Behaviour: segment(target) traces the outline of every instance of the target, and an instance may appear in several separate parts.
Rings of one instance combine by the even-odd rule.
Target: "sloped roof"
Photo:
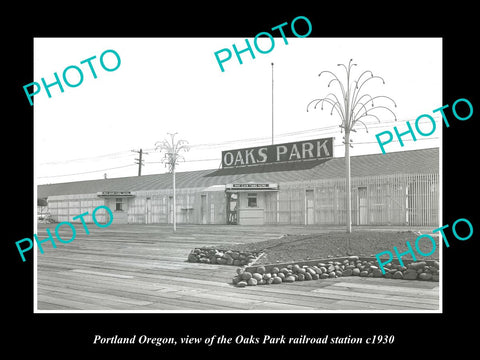
[[[328,160],[310,161],[230,169],[190,171],[176,173],[176,188],[200,188],[215,185],[239,182],[266,182],[275,183],[341,178],[345,176],[345,165],[344,158],[333,158]],[[351,171],[352,177],[360,177],[378,175],[439,173],[439,148],[434,148],[381,154],[351,156]],[[42,185],[38,185],[37,198],[44,198],[54,195],[87,194],[105,191],[132,191],[170,189],[172,178],[170,173],[160,174],[73,182]]]

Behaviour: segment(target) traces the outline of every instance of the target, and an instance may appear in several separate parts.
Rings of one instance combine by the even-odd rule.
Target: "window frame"
[[[258,194],[256,193],[247,193],[247,207],[250,208],[258,208]],[[251,205],[251,200],[253,200],[255,205]]]
[[[120,197],[121,198],[115,198],[115,211],[124,211],[124,205],[125,203],[124,198]]]

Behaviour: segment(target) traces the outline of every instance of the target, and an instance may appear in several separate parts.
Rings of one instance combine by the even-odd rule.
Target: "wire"
[[[326,127],[320,128],[302,130],[293,132],[289,132],[275,135],[276,138],[282,138],[295,136],[299,135],[314,134],[325,136],[329,134],[336,135],[339,125],[331,125]],[[122,151],[113,153],[98,155],[90,157],[79,158],[67,160],[54,161],[41,163],[38,165],[56,165],[79,161],[84,161],[102,158],[120,158],[134,155],[128,150]],[[190,148],[200,148],[205,147],[211,149],[237,143],[242,143],[266,141],[272,139],[268,136],[259,137],[244,139],[224,141],[224,142],[205,144],[207,143],[189,145]],[[378,124],[377,123],[367,124],[370,129],[376,129],[386,127],[390,127],[395,124],[410,121],[414,121],[417,119],[411,118],[413,119],[398,120],[395,122],[385,122]],[[149,148],[144,151],[155,151],[155,148]],[[437,122],[441,121],[441,117],[439,117],[436,121]]]
[[[118,152],[114,153],[99,155],[90,157],[80,158],[75,159],[63,160],[48,162],[41,163],[38,165],[53,165],[62,164],[79,161],[83,161],[101,158],[106,158],[110,157],[113,158],[111,159],[124,157],[126,155],[130,155],[128,151],[121,151],[123,152]],[[123,156],[118,156],[118,155],[122,155]]]
[[[79,175],[93,173],[109,170],[124,168],[134,166],[136,166],[136,164],[129,164],[131,165],[127,165],[116,167],[103,169],[92,171],[77,173],[68,174],[58,175],[46,176],[36,177],[39,178],[43,178],[62,177],[75,175]]]
[[[402,142],[419,141],[427,141],[436,139],[440,139],[437,137],[430,137],[428,138],[420,138],[415,140],[411,139],[402,139]],[[356,142],[352,141],[352,146],[363,144],[376,144],[379,142],[375,141],[359,142]],[[340,144],[333,145],[336,147],[344,147],[344,144],[342,143]],[[392,141],[394,142],[398,142],[397,138]]]
[[[193,162],[210,161],[217,161],[221,159],[219,158],[215,158],[217,159],[199,159],[187,160],[183,160],[182,163],[185,162]],[[151,162],[146,162],[146,164],[155,164],[162,163],[164,162],[158,161],[153,161]]]
[[[320,136],[325,136],[329,134],[338,135],[338,125],[331,125],[326,127],[313,129],[309,129],[292,132],[284,133],[276,135],[277,138],[282,138],[308,134],[317,134]],[[124,157],[127,155],[133,155],[130,150],[100,155],[92,157],[79,158],[75,159],[49,162],[38,164],[41,165],[53,165],[73,162],[78,161],[83,161],[101,158],[119,158]],[[230,144],[256,142],[270,140],[270,137],[266,136],[264,137],[260,137],[245,139],[233,140],[210,144],[197,144],[189,145],[190,148],[197,148],[207,147],[210,149],[221,147]],[[48,176],[42,176],[37,178],[52,178],[86,174],[129,167],[138,165],[136,164],[131,164],[127,165],[85,172]],[[392,125],[409,121],[414,121],[417,119],[405,119],[395,121],[376,124],[366,124],[371,129],[376,129],[386,127],[391,127]],[[217,161],[222,160],[218,158],[212,159],[205,159],[185,160],[186,163],[194,162]],[[374,144],[378,141],[364,141],[362,142],[352,142],[352,145]],[[436,140],[440,137],[433,137],[429,136],[428,138],[420,138],[415,141]],[[145,164],[156,164],[163,163],[160,161],[154,161],[150,162],[145,162]],[[413,139],[402,139],[403,142],[414,141]],[[333,145],[336,147],[343,147],[344,143]],[[144,151],[154,151],[156,148],[149,148]],[[438,122],[443,119],[440,117],[434,121]]]

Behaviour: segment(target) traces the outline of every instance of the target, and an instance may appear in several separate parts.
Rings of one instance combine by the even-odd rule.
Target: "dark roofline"
[[[267,165],[256,167],[249,167],[233,169],[214,169],[177,172],[177,188],[193,188],[206,187],[217,184],[234,182],[238,179],[245,181],[254,178],[256,182],[268,178],[275,182],[281,182],[302,181],[311,179],[344,177],[344,156],[323,161],[306,161],[302,162]],[[352,177],[374,175],[380,175],[400,173],[438,173],[439,147],[422,149],[392,152],[384,154],[368,154],[351,156]],[[101,191],[132,191],[168,189],[171,185],[171,178],[170,173],[156,174],[105,179],[84,180],[72,182],[38,185],[38,197],[45,197],[55,195],[82,194],[93,193]],[[399,164],[399,158],[403,159],[406,164]]]

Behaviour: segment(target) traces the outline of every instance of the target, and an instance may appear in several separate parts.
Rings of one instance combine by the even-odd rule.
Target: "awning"
[[[226,192],[257,192],[278,191],[279,187],[277,183],[235,183],[231,184],[227,184],[225,187]]]
[[[225,190],[225,185],[213,185],[203,189],[202,191],[207,192],[211,192],[220,191],[224,192]]]
[[[99,197],[108,198],[116,197],[114,198],[128,197],[132,197],[136,196],[130,193],[132,192],[128,191],[103,191],[101,192],[97,192],[97,196]]]

